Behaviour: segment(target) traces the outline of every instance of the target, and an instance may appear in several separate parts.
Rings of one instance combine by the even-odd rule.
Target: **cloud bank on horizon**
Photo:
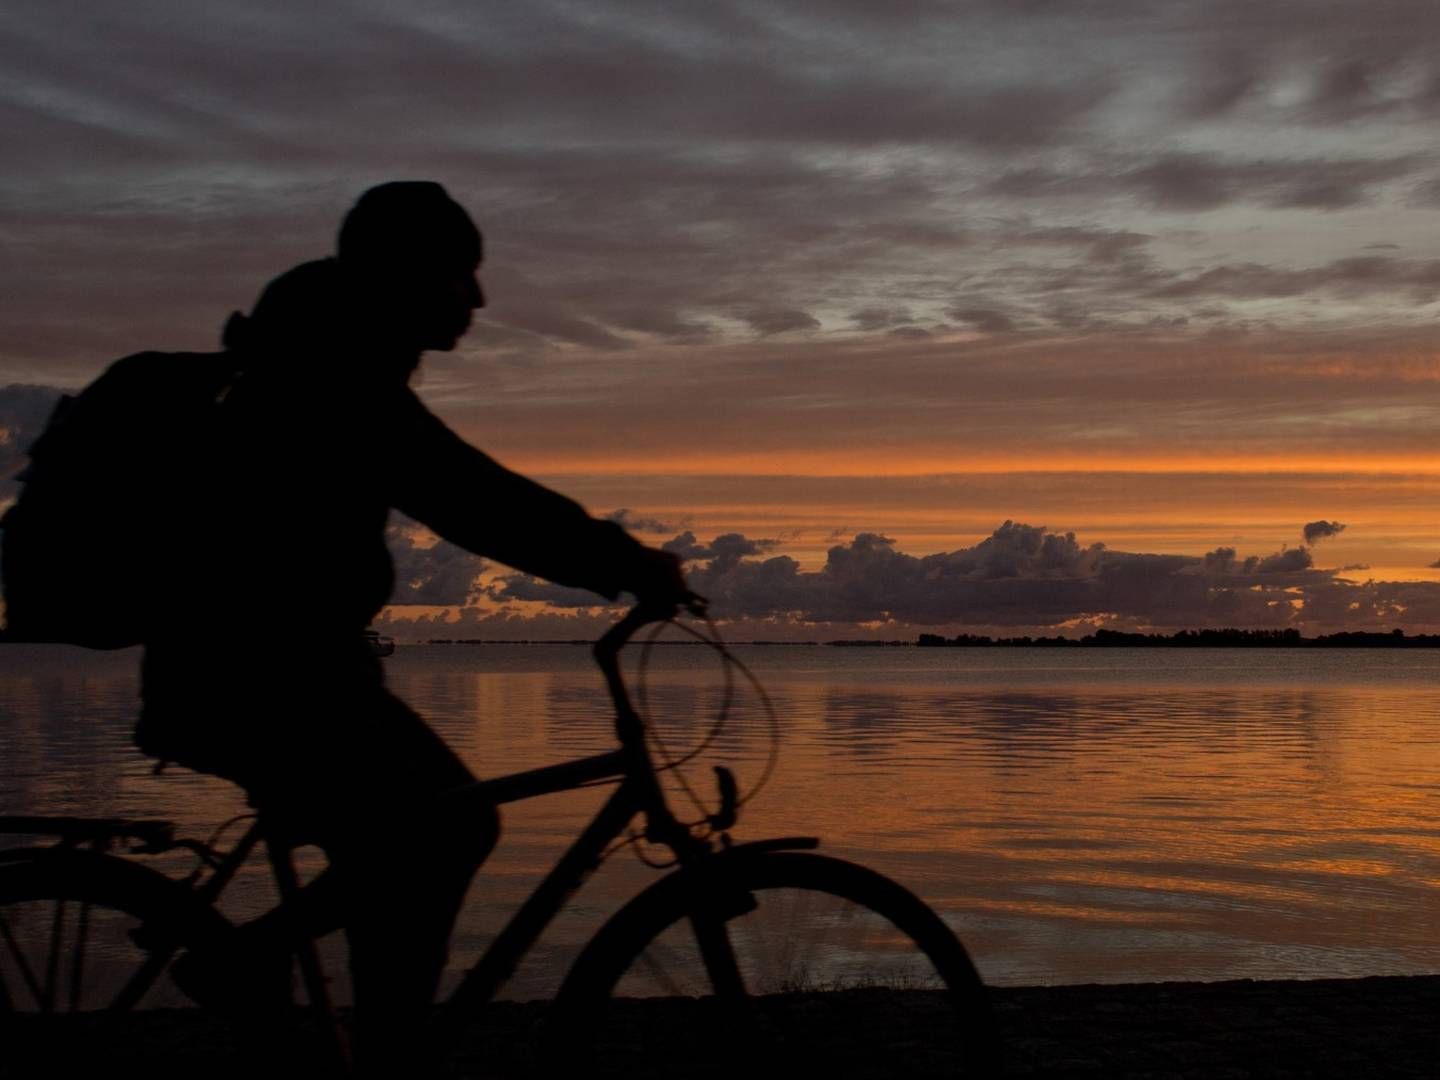
[[[691,585],[712,601],[712,614],[745,635],[779,639],[809,638],[818,634],[890,638],[938,628],[1079,636],[1098,627],[1167,632],[1211,627],[1294,628],[1314,634],[1348,630],[1440,631],[1440,583],[1356,581],[1344,575],[1361,567],[1319,568],[1305,545],[1241,558],[1233,547],[1220,547],[1199,556],[1126,553],[1034,526],[1008,521],[971,547],[921,556],[901,552],[892,538],[865,532],[829,549],[822,567],[808,572],[792,556],[770,553],[777,543],[726,533],[704,544],[688,531],[663,545],[690,560]],[[388,610],[383,624],[394,633],[417,637],[575,638],[593,636],[613,617],[613,608],[591,593],[504,571],[464,593],[475,602],[445,612]]]

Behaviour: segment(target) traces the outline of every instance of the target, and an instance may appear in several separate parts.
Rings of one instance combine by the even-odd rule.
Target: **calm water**
[[[782,742],[775,776],[742,815],[738,838],[811,832],[825,838],[824,849],[869,863],[905,882],[941,911],[967,943],[985,979],[995,984],[1342,976],[1440,971],[1440,653],[1383,651],[841,649],[821,647],[740,647],[777,706]],[[244,807],[225,783],[179,771],[158,778],[127,744],[135,691],[135,654],[12,646],[0,650],[0,811],[169,816],[199,832]],[[391,686],[424,712],[480,774],[494,775],[611,748],[605,693],[585,649],[571,647],[403,647],[386,663]],[[455,964],[469,963],[604,795],[592,790],[508,806],[501,846],[481,877],[457,937]],[[519,997],[547,993],[586,932],[655,873],[623,852],[607,864],[533,956],[515,987]],[[649,678],[651,705],[676,750],[705,732],[723,692],[719,669],[702,649],[657,649]],[[692,777],[710,795],[709,761],[731,763],[746,787],[762,772],[770,729],[750,698]],[[243,917],[271,902],[258,865],[232,891],[230,912]]]

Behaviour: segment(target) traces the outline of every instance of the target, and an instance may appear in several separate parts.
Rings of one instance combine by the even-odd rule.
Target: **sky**
[[[682,555],[737,635],[769,638],[902,637],[918,632],[1082,633],[1099,626],[1163,631],[1213,625],[1440,631],[1440,358],[1440,148],[1440,7],[1428,2],[1046,0],[606,3],[601,0],[327,5],[9,1],[0,12],[0,127],[7,135],[0,207],[0,474],[12,474],[52,401],[130,351],[215,348],[220,325],[284,268],[331,252],[338,219],[366,186],[397,178],[440,180],[485,229],[487,310],[457,351],[426,358],[420,393],[443,418],[485,451]],[[401,584],[384,625],[399,635],[586,636],[609,616],[586,597],[478,561],[398,519],[391,531]]]

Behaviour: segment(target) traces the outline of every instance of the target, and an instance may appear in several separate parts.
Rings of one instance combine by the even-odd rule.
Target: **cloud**
[[[800,623],[903,622],[918,625],[1055,625],[1086,614],[1124,612],[1134,615],[1170,611],[1181,598],[1189,607],[1204,600],[1205,586],[1197,577],[1179,573],[1202,562],[1194,558],[1109,553],[1102,544],[1081,544],[1074,534],[1054,534],[1040,527],[1008,521],[973,547],[916,558],[897,550],[893,539],[877,533],[862,533],[830,549],[822,569],[806,573],[787,555],[759,558],[720,558],[691,572],[692,587],[713,599],[715,614],[729,618],[762,618],[782,615]],[[746,549],[750,542],[732,533],[720,547],[731,553]],[[691,552],[707,551],[690,536],[676,538]]]
[[[1275,160],[1236,161],[1193,154],[1166,155],[1121,175],[1118,182],[1157,208],[1176,210],[1210,210],[1234,202],[1252,202],[1276,208],[1336,209],[1354,206],[1369,200],[1377,186],[1411,172],[1417,164],[1414,158]]]
[[[740,317],[758,332],[765,335],[817,329],[820,325],[819,321],[804,311],[782,308],[756,308],[740,312]]]
[[[555,608],[570,609],[587,609],[614,605],[598,594],[586,589],[552,583],[524,573],[517,572],[503,575],[484,588],[485,596],[492,601],[504,604],[511,602],[540,602]]]
[[[544,641],[595,640],[615,621],[613,610],[550,610],[538,613],[518,611],[512,608],[485,609],[469,606],[460,609],[414,614],[402,608],[386,608],[372,624],[381,631],[408,640],[475,638],[483,639]]]
[[[123,15],[90,5],[82,34],[44,5],[25,5],[7,21],[0,62],[14,77],[0,92],[9,143],[0,232],[12,257],[0,336],[13,377],[40,378],[45,363],[78,382],[106,359],[142,347],[209,348],[228,310],[249,302],[269,276],[328,249],[340,212],[366,183],[419,171],[447,181],[491,233],[492,306],[473,340],[510,356],[577,349],[617,355],[658,344],[697,346],[751,335],[813,337],[846,318],[860,331],[922,337],[947,302],[965,324],[997,335],[1012,326],[1092,329],[1118,320],[1093,309],[1088,292],[1126,293],[1133,322],[1186,316],[1139,275],[1108,272],[1101,291],[1085,282],[1084,265],[1054,276],[1011,274],[1010,262],[1056,260],[1040,246],[1069,247],[1081,264],[1134,260],[1143,245],[1165,248],[1163,265],[1183,283],[1203,273],[1165,216],[1249,205],[1322,213],[1379,201],[1393,182],[1418,183],[1434,173],[1426,156],[1357,154],[1320,132],[1298,134],[1297,118],[1421,125],[1436,81],[1420,42],[1437,20],[1412,5],[1380,3],[1363,23],[1330,4],[1265,3],[1263,14],[1223,3],[1224,16],[1197,22],[1176,5],[939,4],[831,5],[822,13],[744,5],[679,5],[638,18],[626,5],[532,6],[499,17],[431,5],[327,19],[269,0],[215,17],[163,0]],[[1264,265],[1271,234],[1226,224],[1227,266]],[[1017,210],[1043,199],[1051,220],[1017,229]],[[1379,146],[1413,146],[1418,127],[1374,133]],[[1273,130],[1285,133],[1286,155],[1255,153]],[[1294,223],[1318,247],[1318,220]],[[1348,230],[1314,260],[1340,255]],[[174,85],[206,87],[200,97],[171,94]]]
[[[907,308],[892,306],[869,306],[850,313],[849,318],[858,329],[865,331],[873,331],[890,329],[907,325],[913,320]]]
[[[13,384],[0,387],[0,506],[19,493],[15,475],[27,463],[29,448],[44,427],[60,396],[60,391],[52,387]]]
[[[1313,564],[1313,558],[1308,549],[1302,546],[1293,549],[1287,548],[1275,554],[1262,558],[1254,565],[1253,572],[1260,574],[1282,574],[1308,570]]]
[[[385,539],[395,567],[395,585],[390,604],[399,605],[463,606],[479,595],[477,580],[485,565],[478,557],[446,541],[436,539],[421,527],[396,515],[397,519],[386,528]]]
[[[971,547],[917,557],[900,551],[892,537],[865,531],[829,549],[823,567],[809,572],[790,556],[767,554],[770,544],[730,532],[703,544],[689,532],[673,539],[670,548],[697,557],[687,576],[692,587],[712,601],[712,614],[765,636],[811,636],[821,627],[894,633],[896,627],[1025,628],[1055,632],[1081,624],[1163,630],[1223,626],[1300,628],[1309,632],[1378,627],[1403,616],[1407,627],[1440,626],[1440,585],[1429,583],[1353,583],[1336,578],[1339,571],[1315,569],[1308,547],[1285,548],[1270,554],[1239,557],[1234,548],[1220,547],[1201,557],[1120,552],[1037,526],[1008,521]],[[516,575],[491,592],[492,599],[542,601],[557,609],[596,608],[597,598]]]
[[[1206,571],[1212,573],[1228,573],[1236,566],[1237,558],[1237,550],[1232,547],[1219,547],[1203,556],[1203,564]]]
[[[1345,530],[1346,526],[1339,522],[1326,521],[1322,519],[1304,524],[1303,537],[1306,544],[1313,545],[1316,541],[1334,536]]]
[[[1155,290],[1153,295],[1166,298],[1186,298],[1204,296],[1221,296],[1241,300],[1290,298],[1313,292],[1329,292],[1344,296],[1387,294],[1404,297],[1416,305],[1430,303],[1440,296],[1440,260],[1408,260],[1382,256],[1357,256],[1302,270],[1279,269],[1257,264],[1227,264],[1173,281]]]
[[[1313,19],[1291,5],[1262,18],[1235,9],[1215,28],[1166,6],[1117,18],[1107,5],[977,5],[942,18],[926,3],[895,5],[882,19],[853,4],[819,15],[753,7],[723,15],[676,9],[653,13],[643,29],[624,5],[554,6],[472,19],[427,3],[373,17],[335,17],[319,35],[310,17],[271,1],[209,20],[164,1],[122,18],[94,10],[86,34],[71,34],[39,6],[12,18],[0,59],[16,76],[0,93],[0,111],[13,133],[0,234],[23,272],[4,274],[0,340],[17,376],[79,381],[107,358],[142,347],[211,348],[220,322],[288,264],[328,251],[339,215],[366,183],[420,170],[448,182],[490,233],[491,306],[471,341],[510,359],[546,352],[637,353],[659,345],[699,347],[752,336],[814,340],[839,321],[904,342],[942,333],[938,310],[991,335],[1009,328],[1079,330],[1186,317],[1184,285],[1211,269],[1142,207],[1190,215],[1244,204],[1323,212],[1378,201],[1393,181],[1419,182],[1434,166],[1422,156],[1342,155],[1328,140],[1296,140],[1290,157],[1254,156],[1255,130],[1188,130],[1136,131],[1130,98],[1143,97],[1163,117],[1176,79],[1204,82],[1208,118],[1266,99],[1283,59],[1261,62],[1283,44],[1317,71],[1345,70],[1343,34],[1317,39]],[[1265,265],[1269,234],[1226,227],[1226,266]],[[1145,247],[1161,248],[1166,275],[1138,272]],[[1389,95],[1385,63],[1366,60],[1363,78]],[[1049,218],[1026,229],[1014,224],[1039,199]],[[1309,97],[1339,102],[1345,78],[1327,74],[1329,89]],[[205,85],[204,102],[170,94],[173,85]],[[1351,242],[1336,231],[1317,264]],[[1304,295],[1272,279],[1271,299]]]
[[[970,325],[986,333],[1005,333],[1015,329],[1014,320],[1002,311],[992,308],[955,307],[948,312],[950,317]]]
[[[656,518],[640,516],[628,508],[622,507],[604,516],[606,520],[615,522],[631,532],[658,534],[671,534],[677,532],[682,526],[666,522]]]
[[[1080,165],[1061,169],[1039,164],[1008,169],[987,184],[988,193],[1018,198],[1090,198],[1127,195],[1154,209],[1191,213],[1213,211],[1229,205],[1252,204],[1278,209],[1339,210],[1375,201],[1383,185],[1415,174],[1425,162],[1413,156],[1381,158],[1277,158],[1237,159],[1227,155],[1171,152],[1144,159],[1119,159],[1090,166]]]
[[[772,539],[749,539],[738,533],[728,533],[717,536],[708,544],[699,543],[693,532],[688,530],[661,545],[661,549],[688,561],[712,560],[716,563],[725,566],[733,565],[744,557],[758,555],[777,546],[780,541]]]

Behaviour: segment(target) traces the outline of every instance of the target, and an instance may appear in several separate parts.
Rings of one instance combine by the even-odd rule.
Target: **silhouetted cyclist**
[[[303,264],[272,281],[249,316],[233,315],[223,340],[237,372],[220,408],[221,425],[195,479],[194,536],[160,538],[176,545],[174,582],[161,601],[172,617],[146,643],[138,744],[144,752],[239,782],[264,814],[284,822],[296,840],[321,844],[331,867],[307,890],[299,927],[283,926],[278,912],[243,927],[223,955],[191,955],[176,962],[176,980],[200,998],[238,1006],[256,995],[288,993],[287,934],[345,927],[349,936],[359,1057],[369,1073],[413,1072],[410,1043],[434,996],[454,918],[473,872],[495,842],[497,817],[457,819],[442,797],[474,777],[417,714],[388,692],[363,632],[390,597],[394,570],[383,537],[390,508],[398,509],[453,543],[521,570],[613,598],[623,590],[662,604],[688,596],[676,558],[637,543],[617,525],[592,518],[576,503],[505,469],[452,433],[407,385],[424,349],[453,349],[484,300],[476,275],[482,256],[481,236],[463,209],[436,183],[404,181],[366,191],[342,223],[336,257]]]

